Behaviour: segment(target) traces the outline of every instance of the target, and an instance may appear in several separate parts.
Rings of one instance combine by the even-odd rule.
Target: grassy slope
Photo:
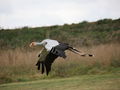
[[[39,27],[33,28],[27,27],[15,29],[1,29],[0,32],[0,48],[4,49],[13,48],[13,49],[18,47],[27,48],[28,48],[28,44],[32,41],[40,41],[46,38],[56,39],[57,40],[68,43],[71,45],[78,46],[90,46],[108,43],[115,42],[119,42],[120,44],[120,19],[113,20],[109,19],[103,19],[105,20],[101,20],[94,22],[83,22],[75,24],[69,24],[71,25],[66,24],[61,26],[57,26],[43,27]]]
[[[120,74],[107,74],[105,75],[87,75],[72,77],[68,78],[56,79],[48,79],[35,81],[27,82],[16,83],[4,84],[0,85],[0,90],[119,90],[120,86]]]

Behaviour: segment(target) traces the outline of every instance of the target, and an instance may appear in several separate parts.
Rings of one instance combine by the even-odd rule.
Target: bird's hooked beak
[[[29,44],[29,48],[30,47],[36,46],[36,44],[37,43],[33,42]]]

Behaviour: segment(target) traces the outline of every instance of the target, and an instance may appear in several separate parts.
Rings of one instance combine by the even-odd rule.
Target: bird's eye
[[[45,42],[45,46],[47,43],[48,42]]]

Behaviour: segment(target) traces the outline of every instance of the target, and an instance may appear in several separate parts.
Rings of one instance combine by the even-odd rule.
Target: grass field
[[[38,50],[28,51],[23,50],[19,48],[18,48],[14,50],[1,50],[0,53],[0,84],[7,83],[18,82],[38,80],[47,79],[52,79],[60,77],[64,77],[64,78],[82,75],[88,75],[107,74],[111,74],[120,73],[120,44],[109,44],[105,45],[102,45],[96,46],[89,48],[81,48],[79,49],[89,53],[92,53],[96,56],[92,58],[90,57],[81,57],[77,55],[70,52],[67,52],[67,56],[68,56],[65,60],[61,58],[59,58],[53,63],[51,72],[50,72],[49,76],[39,74],[42,73],[36,69],[38,68],[35,65],[37,61],[37,55],[39,48]]]
[[[0,86],[0,90],[119,90],[120,88],[120,74],[106,74],[104,75],[86,75],[78,76],[67,78],[49,79],[41,80],[26,82],[15,83],[5,84],[1,84]]]

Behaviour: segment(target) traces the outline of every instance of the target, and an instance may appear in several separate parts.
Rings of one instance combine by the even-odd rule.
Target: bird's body
[[[66,56],[65,51],[68,50],[72,51],[73,52],[82,56],[88,56],[86,55],[90,56],[94,56],[90,54],[87,54],[83,53],[72,47],[68,44],[64,43],[61,43],[56,40],[46,39],[41,42],[33,42],[29,45],[31,46],[29,47],[39,45],[43,45],[44,49],[42,49],[41,53],[39,55],[39,59],[36,65],[38,66],[38,69],[39,71],[41,66],[42,68],[42,73],[44,73],[46,67],[46,74],[48,75],[51,70],[51,66],[55,59],[58,57],[66,58]]]
[[[59,42],[55,40],[47,39],[44,40],[40,43],[44,43],[43,44],[45,47],[47,50],[47,51],[51,51],[49,50],[53,49],[51,48],[56,46],[59,45]],[[47,44],[44,45],[44,44],[45,42]],[[38,44],[40,44],[39,42]]]

